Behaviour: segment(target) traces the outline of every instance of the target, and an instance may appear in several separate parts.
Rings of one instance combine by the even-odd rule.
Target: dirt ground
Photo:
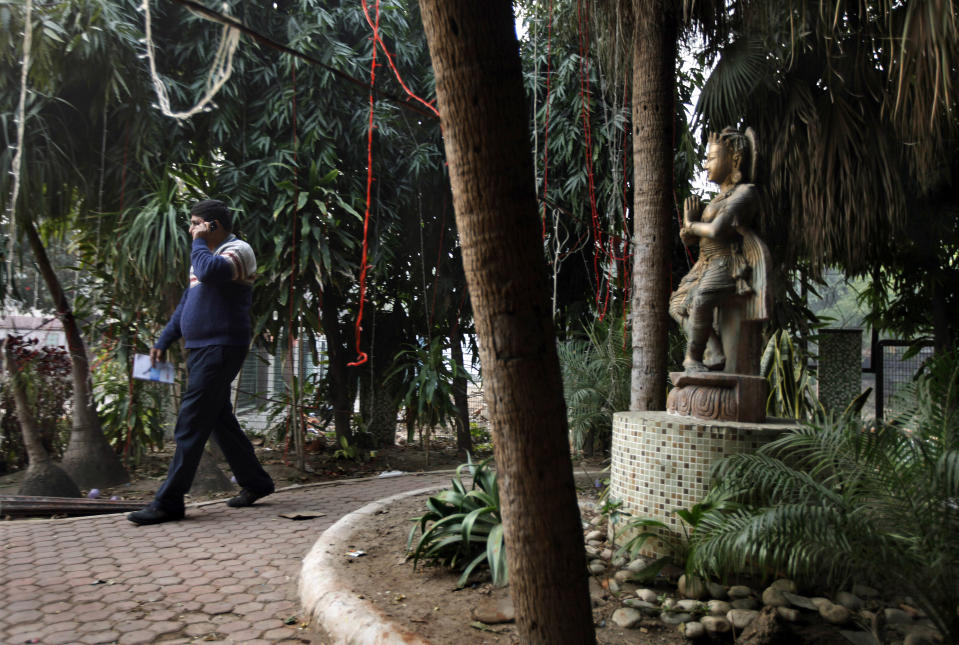
[[[307,445],[305,470],[295,468],[295,455],[284,445],[267,444],[262,438],[252,437],[258,457],[266,470],[273,478],[278,489],[292,485],[378,475],[386,471],[417,472],[454,469],[466,460],[455,451],[455,438],[442,433],[431,440],[428,463],[425,449],[417,443],[406,445],[405,434],[397,436],[397,445],[375,451],[375,455],[358,461],[335,456],[336,447],[332,438],[318,439]],[[100,499],[140,500],[149,502],[165,478],[173,453],[173,442],[169,441],[161,451],[151,452],[144,456],[140,464],[128,466],[132,481],[126,484],[100,489]],[[0,494],[16,495],[24,473],[22,470],[0,477]],[[233,496],[239,488],[233,486],[231,490],[199,494],[194,491],[187,499],[187,504]],[[227,478],[232,475],[225,463],[219,466]],[[480,452],[473,455],[474,460],[484,458],[489,455]]]
[[[348,549],[366,551],[365,556],[350,558],[345,552],[338,565],[342,579],[352,581],[354,593],[368,600],[383,613],[410,631],[437,644],[467,642],[476,645],[513,645],[520,642],[514,624],[481,624],[474,619],[472,612],[478,605],[508,597],[508,588],[492,588],[486,574],[478,575],[475,582],[462,590],[455,587],[459,575],[438,567],[421,564],[414,570],[412,563],[406,560],[405,548],[413,518],[425,512],[425,495],[399,501],[383,513],[365,518]],[[649,621],[637,629],[620,629],[610,622],[610,615],[620,604],[609,603],[593,610],[598,645],[676,645],[687,642],[679,633],[657,621]]]

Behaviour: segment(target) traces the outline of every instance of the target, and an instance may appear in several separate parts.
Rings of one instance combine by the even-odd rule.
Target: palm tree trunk
[[[665,405],[669,280],[670,221],[673,210],[673,144],[677,18],[676,0],[633,0],[634,18],[632,95],[634,182],[634,258],[632,304],[632,339],[631,410],[662,410]]]
[[[118,455],[112,450],[102,431],[95,403],[88,356],[78,324],[32,220],[26,218],[23,226],[38,267],[53,300],[66,337],[72,368],[73,394],[73,425],[69,443],[61,462],[62,467],[81,488],[105,487],[128,482],[129,478]]]
[[[509,1],[419,0],[435,73],[438,102],[465,270],[480,342],[486,397],[489,406],[500,485],[511,593],[516,611],[520,641],[531,645],[564,643],[591,644],[595,642],[587,583],[586,562],[567,436],[567,422],[540,236],[521,68],[511,6]]]

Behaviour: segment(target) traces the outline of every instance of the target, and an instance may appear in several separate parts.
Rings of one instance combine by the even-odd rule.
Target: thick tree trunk
[[[584,549],[567,436],[567,422],[539,228],[521,68],[511,6],[509,1],[419,0],[435,73],[438,101],[464,263],[480,344],[486,397],[489,406],[500,485],[511,593],[516,611],[520,642],[527,644],[594,643]]]
[[[24,224],[24,229],[39,269],[57,309],[57,313],[65,333],[72,366],[73,396],[73,425],[69,443],[61,462],[62,467],[81,488],[105,487],[128,482],[129,478],[118,455],[112,450],[102,431],[94,399],[88,356],[79,327],[33,222],[28,219]]]
[[[456,427],[457,447],[457,453],[463,456],[472,452],[472,441],[470,431],[470,427],[467,390],[468,386],[468,381],[465,375],[456,375],[453,380],[453,388],[454,404],[456,408],[456,415],[454,421]],[[450,336],[451,348],[451,360],[463,368],[462,335],[459,330],[458,321],[454,321]]]
[[[353,399],[349,382],[349,368],[347,364],[350,360],[349,351],[344,342],[339,319],[340,298],[333,287],[327,287],[322,300],[322,319],[324,332],[327,340],[328,363],[328,374],[331,402],[334,409],[334,425],[338,444],[340,437],[345,437],[350,442],[354,441],[351,425],[353,406]]]
[[[632,337],[631,410],[663,410],[665,406],[669,281],[670,219],[673,212],[673,145],[677,16],[675,0],[633,0],[634,18],[632,95],[634,182],[634,258],[632,302]]]
[[[3,341],[3,363],[6,374],[6,385],[11,388],[20,428],[28,458],[28,467],[18,492],[22,495],[68,497],[80,497],[81,493],[76,484],[62,468],[54,463],[40,438],[40,433],[33,415],[22,380],[23,376],[17,373],[17,367],[8,343]]]

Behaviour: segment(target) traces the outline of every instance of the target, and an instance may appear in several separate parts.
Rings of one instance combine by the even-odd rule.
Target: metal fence
[[[881,419],[888,413],[893,412],[894,398],[903,385],[913,379],[921,366],[933,353],[933,346],[932,342],[923,344],[919,352],[908,358],[904,358],[908,350],[915,343],[891,340],[879,341],[873,358],[876,380],[875,403],[875,413],[877,418]]]

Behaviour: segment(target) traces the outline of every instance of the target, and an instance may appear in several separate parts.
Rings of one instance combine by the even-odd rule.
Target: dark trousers
[[[184,496],[190,489],[206,443],[211,434],[220,447],[240,486],[256,494],[268,494],[274,490],[274,484],[257,459],[252,445],[240,427],[234,414],[230,400],[230,385],[239,372],[247,351],[245,347],[215,345],[190,350],[188,360],[188,385],[183,395],[174,433],[176,449],[166,480],[156,494],[153,506],[176,514],[184,511]]]

